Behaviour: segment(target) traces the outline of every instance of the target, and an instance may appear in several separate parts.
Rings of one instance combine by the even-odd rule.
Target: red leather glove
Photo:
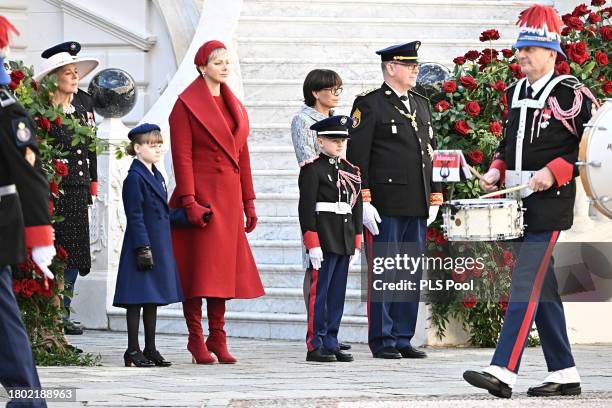
[[[244,207],[244,211],[246,218],[246,223],[245,232],[248,233],[252,232],[255,228],[258,220],[255,209],[254,200],[248,200],[243,202]]]
[[[211,212],[211,209],[200,205],[197,203],[194,196],[182,196],[181,199],[181,205],[185,208],[188,220],[192,225],[200,227],[204,227],[208,224],[204,220],[205,215]]]

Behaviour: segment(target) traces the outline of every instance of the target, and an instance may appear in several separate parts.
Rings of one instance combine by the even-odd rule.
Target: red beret
[[[222,48],[226,49],[225,45],[221,42],[217,40],[212,40],[203,44],[199,49],[196,54],[194,58],[194,62],[196,66],[201,66],[206,65],[207,60],[209,56],[212,51],[218,48]]]

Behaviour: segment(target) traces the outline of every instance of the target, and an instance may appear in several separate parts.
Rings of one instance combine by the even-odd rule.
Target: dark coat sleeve
[[[139,175],[134,172],[130,172],[124,181],[122,194],[127,223],[126,235],[124,239],[129,239],[133,250],[140,247],[152,245],[145,223],[143,210],[145,193],[143,190],[146,188],[143,181]]]
[[[369,165],[372,145],[374,137],[376,124],[376,118],[370,105],[370,98],[364,97],[358,97],[355,101],[351,113],[354,119],[358,111],[359,120],[355,122],[349,131],[351,137],[348,142],[347,155],[348,161],[359,167],[361,172],[362,186],[363,189],[369,189]]]
[[[300,190],[298,208],[300,225],[306,247],[309,248],[321,245],[315,245],[318,241],[316,213],[316,204],[319,185],[319,182],[315,165],[312,164],[301,167],[298,181]]]

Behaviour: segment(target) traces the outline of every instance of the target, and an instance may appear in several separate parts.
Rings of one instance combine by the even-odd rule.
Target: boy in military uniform
[[[332,116],[314,124],[309,128],[317,132],[317,141],[321,150],[319,156],[303,166],[299,176],[299,219],[304,241],[313,270],[308,302],[307,361],[325,362],[338,361],[348,362],[353,360],[352,355],[340,350],[337,336],[343,312],[349,264],[359,255],[361,245],[362,217],[361,181],[359,169],[341,157],[349,137],[348,128],[352,123],[351,118],[346,116]]]

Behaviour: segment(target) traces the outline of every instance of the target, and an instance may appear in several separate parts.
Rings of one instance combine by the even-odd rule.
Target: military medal
[[[418,126],[416,120],[416,110],[411,114],[409,114],[405,112],[401,109],[396,106],[394,107],[403,115],[408,118],[411,122],[412,127],[414,128],[415,132],[418,132]]]
[[[30,140],[31,136],[31,132],[24,122],[19,122],[17,126],[16,136],[19,141],[23,143],[24,143]]]
[[[433,147],[428,142],[427,149],[428,153],[430,157],[433,163],[433,158],[434,152]]]
[[[428,122],[429,126],[429,135],[430,139],[433,139],[434,134],[433,129],[430,122],[429,124]]]

